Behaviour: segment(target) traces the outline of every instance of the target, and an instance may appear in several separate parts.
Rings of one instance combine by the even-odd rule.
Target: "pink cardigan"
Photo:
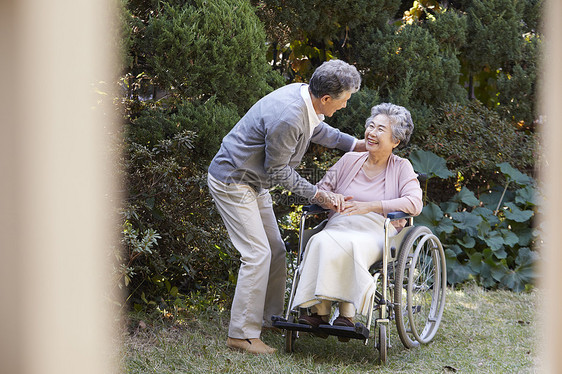
[[[411,164],[408,160],[395,155],[391,154],[389,158],[385,173],[385,191],[384,196],[373,196],[373,201],[380,200],[383,208],[384,216],[391,212],[398,211],[402,211],[413,216],[419,215],[423,207],[422,196],[422,192],[419,182]],[[368,152],[348,152],[341,157],[339,161],[329,169],[324,177],[317,185],[318,188],[336,193],[342,193],[352,182],[368,157]]]

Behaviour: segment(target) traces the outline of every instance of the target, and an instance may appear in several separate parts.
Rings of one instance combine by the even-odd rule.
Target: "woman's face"
[[[365,143],[367,151],[381,155],[390,155],[395,147],[399,144],[399,141],[394,142],[392,135],[392,130],[390,120],[388,116],[381,114],[379,114],[367,125],[365,133]]]

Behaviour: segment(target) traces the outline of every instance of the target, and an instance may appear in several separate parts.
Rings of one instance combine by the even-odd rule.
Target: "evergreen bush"
[[[436,109],[426,135],[426,141],[424,148],[444,157],[449,167],[466,186],[477,191],[492,182],[496,181],[498,177],[496,163],[507,162],[521,170],[532,170],[533,164],[534,141],[532,137],[521,131],[517,131],[514,126],[501,118],[496,112],[489,109],[477,101],[473,101],[467,105],[461,105],[457,103],[444,104]]]
[[[120,284],[128,286],[130,303],[140,308],[149,304],[159,303],[165,307],[181,301],[180,296],[210,287],[221,289],[221,298],[226,299],[231,294],[238,261],[220,217],[206,188],[206,173],[198,168],[193,154],[196,134],[187,130],[177,134],[171,139],[162,140],[152,148],[132,142],[127,144],[122,167],[126,174],[127,196],[123,210],[123,239],[126,251],[121,257]]]
[[[204,103],[195,103],[191,101],[182,101],[172,109],[157,108],[144,110],[132,123],[129,127],[129,138],[138,144],[153,145],[164,139],[169,139],[178,133],[187,130],[197,133],[196,137],[193,141],[194,147],[192,155],[202,163],[208,163],[219,149],[222,139],[239,120],[237,109],[232,105],[224,105],[219,103],[215,97],[212,97]]]
[[[163,3],[159,12],[150,19],[146,32],[144,48],[147,54],[147,62],[154,74],[160,86],[185,98],[205,101],[214,95],[221,104],[233,103],[241,115],[256,101],[271,90],[266,80],[279,81],[271,76],[271,68],[266,61],[266,45],[264,29],[248,1],[230,0],[191,0],[180,4],[171,4]]]

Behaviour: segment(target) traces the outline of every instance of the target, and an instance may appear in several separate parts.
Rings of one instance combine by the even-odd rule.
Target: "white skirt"
[[[382,258],[382,253],[384,246],[384,217],[375,213],[347,216],[336,213],[328,222],[324,230],[311,237],[307,244],[302,262],[300,266],[301,273],[293,305],[307,308],[319,303],[322,299],[327,300],[348,302],[353,304],[358,312],[363,315],[368,314],[370,297],[375,292],[376,286],[372,276],[368,271],[370,266]],[[396,234],[395,228],[391,224],[389,236]]]

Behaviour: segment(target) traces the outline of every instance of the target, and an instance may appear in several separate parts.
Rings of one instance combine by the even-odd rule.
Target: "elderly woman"
[[[332,302],[339,301],[339,316],[333,321],[336,326],[353,326],[353,319],[357,311],[365,316],[369,308],[368,301],[375,288],[368,270],[371,265],[382,258],[384,242],[384,215],[394,211],[402,211],[414,216],[422,211],[422,191],[410,161],[392,154],[395,147],[407,145],[414,127],[409,111],[402,107],[387,103],[372,107],[371,116],[366,120],[365,140],[367,152],[353,152],[345,154],[326,174],[318,184],[318,188],[345,196],[337,204],[339,211],[331,216],[324,230],[310,239],[305,250],[300,281],[295,295],[294,306],[311,309],[312,314],[300,316],[299,322],[317,327],[328,322]],[[395,232],[403,227],[404,221],[391,228]]]

